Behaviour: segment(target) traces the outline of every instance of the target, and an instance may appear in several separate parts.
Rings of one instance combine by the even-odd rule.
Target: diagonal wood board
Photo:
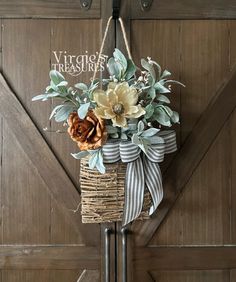
[[[159,207],[155,216],[149,220],[142,222],[135,222],[132,226],[132,231],[136,234],[135,241],[138,246],[146,246],[175,203],[177,199],[190,179],[194,172],[221,130],[236,106],[236,67],[229,74],[225,81],[219,89],[207,108],[202,115],[191,133],[174,159],[164,176],[164,197],[163,201]]]

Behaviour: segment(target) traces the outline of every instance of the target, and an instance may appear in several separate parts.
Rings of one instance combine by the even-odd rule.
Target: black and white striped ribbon
[[[162,162],[166,153],[171,153],[177,150],[175,130],[167,130],[158,132],[158,136],[164,138],[164,143],[151,144],[146,154],[141,153],[141,149],[136,145],[128,141],[110,141],[105,144],[102,149],[103,151],[103,155],[104,163],[113,163],[118,161],[121,159],[122,162],[127,163],[125,195],[125,202],[123,220],[123,225],[126,225],[138,217],[142,211],[145,186],[149,190],[152,200],[152,205],[148,214],[153,214],[163,198],[162,178],[160,168],[158,163]]]

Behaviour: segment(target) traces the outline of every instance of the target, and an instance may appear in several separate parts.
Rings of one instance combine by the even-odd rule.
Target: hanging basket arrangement
[[[68,83],[62,74],[54,70],[50,71],[50,84],[46,89],[45,93],[34,97],[32,101],[41,100],[57,99],[62,102],[54,108],[50,116],[58,122],[67,123],[69,136],[78,144],[79,152],[70,154],[76,159],[81,160],[80,182],[82,203],[82,222],[87,223],[112,222],[121,221],[125,225],[136,219],[144,219],[153,214],[163,198],[163,191],[161,173],[159,165],[164,159],[164,155],[176,151],[176,136],[174,130],[166,130],[175,123],[179,123],[179,114],[170,108],[170,95],[173,82],[185,86],[177,81],[170,79],[171,73],[166,70],[162,71],[160,65],[149,57],[141,60],[141,69],[134,64],[128,45],[123,22],[119,19],[127,50],[128,58],[119,50],[115,49],[113,55],[107,62],[107,69],[110,76],[99,81],[96,76],[111,19],[110,17],[107,24],[94,74],[89,85],[82,82],[77,83],[74,87],[68,87]]]

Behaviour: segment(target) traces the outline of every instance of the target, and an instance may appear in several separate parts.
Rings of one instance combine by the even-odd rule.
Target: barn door
[[[236,151],[235,147],[236,137],[236,74],[235,70],[236,56],[235,48],[236,40],[236,7],[234,1],[154,1],[149,11],[143,12],[138,1],[131,1],[124,10],[125,15],[131,17],[127,22],[130,32],[131,49],[136,63],[139,63],[140,58],[150,56],[173,73],[173,77],[183,82],[187,87],[183,90],[176,87],[171,98],[174,103],[176,110],[180,112],[181,124],[176,129],[178,136],[179,151],[174,155],[165,159],[165,163],[161,166],[164,177],[164,191],[165,197],[156,214],[152,219],[144,222],[136,222],[130,227],[127,235],[121,235],[118,245],[119,263],[119,281],[152,282],[236,282],[236,177]],[[124,261],[127,260],[126,270]],[[128,275],[126,280],[125,269]]]
[[[79,189],[79,164],[70,156],[70,152],[77,151],[76,147],[68,137],[66,133],[51,133],[58,130],[65,131],[64,127],[59,127],[56,123],[47,121],[53,105],[47,102],[43,105],[31,102],[31,98],[36,95],[42,93],[49,80],[48,73],[56,59],[54,52],[66,52],[71,55],[90,55],[98,51],[103,27],[101,19],[101,9],[99,0],[94,0],[89,10],[81,8],[81,1],[42,1],[32,0],[26,2],[22,1],[0,2],[1,40],[1,50],[0,61],[1,65],[0,84],[0,148],[1,160],[0,169],[1,173],[0,190],[1,205],[0,214],[1,219],[0,232],[0,282],[92,282],[103,281],[104,275],[104,230],[107,226],[82,224],[79,209],[80,198]],[[74,76],[64,73],[67,79],[73,84],[79,80],[87,80],[92,76],[91,72],[83,72],[78,76]],[[110,265],[112,271],[113,264],[111,260]],[[111,256],[113,250],[111,241]],[[47,126],[47,131],[43,130]]]

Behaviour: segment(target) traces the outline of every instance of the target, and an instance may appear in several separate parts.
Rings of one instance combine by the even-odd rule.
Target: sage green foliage
[[[46,87],[46,93],[35,96],[31,101],[38,101],[36,100],[46,101],[49,99],[57,99],[61,101],[61,104],[57,105],[52,111],[49,119],[52,119],[54,117],[56,122],[62,122],[67,120],[70,113],[77,111],[80,118],[84,119],[90,107],[93,108],[94,104],[90,102],[92,98],[92,92],[96,89],[98,85],[98,80],[90,84],[89,86],[83,83],[77,83],[74,87],[68,87],[68,83],[62,74],[55,70],[51,70],[49,74],[50,80],[50,85]]]
[[[128,123],[126,128],[114,127],[109,119],[107,120],[106,129],[108,134],[108,138],[118,139],[126,141],[127,140],[140,147],[144,153],[147,153],[148,148],[153,144],[163,143],[165,141],[158,134],[160,129],[154,127],[169,127],[176,123],[179,123],[179,114],[170,108],[171,98],[171,84],[185,85],[177,81],[170,79],[171,73],[167,70],[162,71],[161,66],[150,58],[140,60],[142,69],[138,68],[131,59],[127,59],[119,49],[115,49],[111,58],[107,61],[107,68],[110,76],[101,80],[102,84],[105,85],[111,82],[126,82],[137,90],[138,100],[138,104],[145,109],[145,115],[137,119],[128,119]],[[53,118],[58,122],[65,122],[68,118],[71,112],[77,112],[80,119],[84,119],[90,109],[94,109],[97,105],[93,100],[93,92],[99,86],[100,80],[95,80],[88,85],[82,82],[75,84],[74,87],[68,87],[68,83],[62,74],[52,69],[49,74],[50,80],[50,85],[46,88],[45,93],[36,96],[31,100],[35,101],[39,100],[44,101],[51,99],[61,101],[52,111],[49,119]],[[89,157],[89,166],[92,170],[95,166],[101,173],[105,173],[101,148],[94,150],[82,151],[71,155],[76,159],[80,159],[85,157]]]

